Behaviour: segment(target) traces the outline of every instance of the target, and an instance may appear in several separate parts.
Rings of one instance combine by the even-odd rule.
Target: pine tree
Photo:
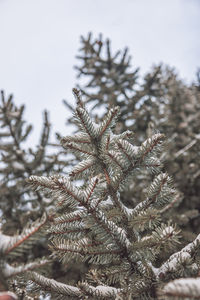
[[[2,90],[0,102],[0,147],[1,154],[0,175],[0,267],[1,271],[0,280],[0,291],[9,285],[4,283],[17,272],[22,273],[27,269],[39,266],[41,262],[47,260],[42,258],[49,255],[49,251],[47,245],[47,237],[42,230],[47,221],[46,213],[54,209],[53,204],[38,191],[32,191],[26,182],[26,177],[35,174],[40,175],[49,174],[53,172],[64,172],[64,166],[62,158],[62,153],[59,151],[56,155],[54,150],[49,146],[50,140],[50,125],[47,112],[44,113],[44,119],[42,132],[37,147],[26,147],[26,143],[31,133],[32,126],[27,123],[24,118],[24,106],[16,106],[13,99],[12,95],[6,97]],[[61,272],[57,265],[57,274]]]
[[[47,175],[51,172],[61,172],[63,168],[63,164],[59,153],[55,154],[52,150],[50,154],[49,144],[50,124],[48,118],[47,112],[44,112],[44,118],[43,127],[40,139],[36,148],[32,147],[27,148],[24,144],[29,137],[32,129],[31,125],[26,125],[23,115],[24,109],[24,105],[17,107],[15,104],[11,95],[6,99],[3,90],[1,94],[0,113],[0,125],[1,123],[0,140],[1,159],[0,176],[1,180],[0,187],[0,209],[2,212],[2,217],[3,229],[6,233],[11,234],[17,229],[21,230],[29,219],[35,220],[42,216],[44,212],[51,204],[46,202],[44,197],[41,197],[40,193],[31,191],[25,182],[25,179],[32,174],[43,175]]]
[[[134,70],[131,66],[131,57],[129,56],[127,48],[122,52],[118,51],[112,54],[109,40],[104,41],[101,35],[95,39],[90,32],[87,38],[81,37],[81,46],[80,53],[77,57],[81,63],[76,68],[78,72],[78,78],[84,78],[84,85],[78,85],[83,94],[83,99],[85,103],[89,103],[92,110],[93,115],[97,114],[97,109],[107,107],[111,104],[120,106],[122,112],[119,120],[118,133],[128,129],[134,131],[135,135],[135,141],[138,145],[158,129],[166,135],[167,139],[167,150],[162,153],[166,163],[166,168],[169,174],[173,176],[177,189],[182,193],[183,197],[182,205],[179,208],[179,217],[176,216],[176,220],[180,225],[187,226],[188,233],[185,232],[185,237],[188,241],[193,239],[191,231],[195,232],[200,223],[199,212],[200,159],[199,155],[200,151],[200,137],[199,133],[200,123],[200,104],[199,71],[197,74],[197,82],[189,85],[180,80],[173,69],[163,65],[156,66],[147,74],[143,78],[139,77],[139,68]],[[126,200],[132,198],[137,202],[140,192],[137,193],[138,182],[134,185],[134,190],[130,190],[124,197]],[[144,189],[146,185],[145,177],[142,183]],[[180,202],[180,198],[176,203]]]
[[[117,134],[113,130],[120,112],[118,107],[111,108],[101,122],[97,124],[92,121],[80,98],[79,93],[75,90],[78,101],[75,116],[80,131],[76,135],[64,137],[61,142],[63,147],[79,154],[81,161],[71,171],[68,176],[56,175],[48,177],[44,176],[31,176],[27,181],[36,189],[48,193],[57,204],[57,212],[51,217],[50,226],[48,230],[50,237],[50,247],[53,259],[58,259],[67,264],[72,261],[77,263],[88,262],[88,272],[76,286],[55,281],[37,273],[28,271],[27,275],[32,282],[41,289],[51,292],[53,299],[153,299],[173,295],[173,285],[177,296],[180,282],[167,283],[172,279],[197,275],[199,270],[198,255],[200,234],[193,242],[182,248],[180,241],[180,231],[169,220],[163,223],[165,213],[170,207],[176,196],[176,190],[172,187],[171,178],[165,173],[161,172],[162,165],[158,157],[158,152],[164,137],[161,133],[154,134],[139,146],[135,146],[132,141],[132,133],[128,131]],[[142,169],[147,169],[154,174],[154,178],[144,199],[134,207],[130,208],[123,204],[120,198],[120,193],[134,178],[138,177]],[[200,297],[200,291],[198,287],[193,293],[193,297]]]
[[[45,294],[50,293],[52,299],[200,299],[199,278],[199,247],[200,235],[196,236],[198,220],[198,211],[199,151],[199,73],[197,83],[188,86],[178,79],[174,71],[166,67],[158,66],[145,76],[143,83],[137,80],[139,73],[138,69],[130,72],[130,59],[127,48],[122,54],[111,55],[109,40],[105,46],[101,37],[93,41],[90,34],[88,39],[82,38],[83,46],[83,55],[79,57],[84,63],[78,68],[80,77],[89,75],[91,80],[86,88],[81,88],[84,100],[92,109],[91,114],[95,119],[95,123],[90,117],[81,98],[79,90],[74,90],[77,103],[75,118],[68,120],[79,127],[74,136],[68,136],[61,139],[61,143],[67,153],[72,152],[75,156],[75,160],[63,159],[63,150],[58,149],[58,154],[50,154],[49,132],[50,126],[47,113],[44,114],[43,132],[37,149],[26,149],[23,144],[31,131],[31,126],[26,126],[23,117],[24,107],[16,107],[11,96],[6,100],[3,92],[0,108],[1,169],[0,200],[1,223],[0,240],[0,290],[14,291],[20,299],[41,299],[43,289]],[[184,200],[178,212],[172,213],[180,198],[166,172],[162,172],[162,159],[167,161],[166,168],[175,178],[175,183],[183,193]],[[105,118],[95,116],[96,108],[102,108],[106,106],[110,108]],[[169,138],[168,149],[162,147],[164,135],[157,132],[157,127]],[[71,165],[72,171],[66,174],[62,167]],[[10,294],[0,293],[0,297],[15,297]],[[31,190],[25,179],[30,176],[27,182],[36,189]],[[72,106],[65,102],[68,107],[72,110]],[[46,248],[49,237],[49,249]],[[179,225],[175,225],[175,218]],[[158,158],[161,151],[161,159]]]
[[[4,233],[0,232],[0,291],[12,290],[22,299],[34,299],[27,295],[26,288],[26,282],[21,283],[21,275],[30,270],[34,270],[40,268],[46,268],[50,263],[50,259],[41,256],[36,259],[35,255],[32,251],[34,244],[41,250],[40,243],[41,245],[41,240],[45,240],[46,238],[45,230],[44,229],[48,221],[46,214],[44,214],[42,218],[37,220],[34,222],[30,222],[24,226],[23,230],[20,234],[16,234],[12,236],[3,234]]]

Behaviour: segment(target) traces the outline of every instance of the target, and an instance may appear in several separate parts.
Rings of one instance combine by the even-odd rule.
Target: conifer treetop
[[[65,264],[72,260],[77,262],[85,262],[89,263],[88,281],[81,282],[74,286],[64,285],[35,273],[29,273],[32,282],[60,297],[86,297],[90,299],[115,299],[119,297],[123,299],[130,299],[156,296],[156,290],[162,282],[161,272],[169,262],[161,256],[163,250],[166,254],[177,249],[179,242],[180,232],[170,220],[165,224],[162,220],[163,212],[176,197],[176,192],[172,185],[171,178],[165,173],[160,172],[162,165],[158,157],[159,151],[164,135],[157,133],[150,137],[139,146],[133,145],[130,130],[119,135],[113,132],[119,113],[119,107],[110,108],[101,122],[95,123],[91,118],[83,104],[78,91],[74,90],[77,100],[77,107],[75,113],[75,118],[80,130],[76,135],[62,138],[61,143],[65,149],[69,149],[80,157],[80,162],[74,166],[68,176],[55,175],[48,177],[31,176],[27,181],[38,190],[44,191],[52,197],[57,205],[57,212],[52,218],[48,231],[50,235],[50,247],[53,259],[58,259]],[[155,176],[146,194],[146,198],[134,207],[128,207],[122,202],[120,194],[122,190],[126,188],[127,183],[137,177],[145,168]],[[187,263],[187,272],[194,275],[197,271],[191,261],[179,259],[179,255],[176,251],[173,257],[176,268],[171,268],[170,271],[176,278],[177,270]],[[160,260],[160,270],[156,265],[156,260]],[[77,179],[83,180],[81,185],[76,184]],[[166,269],[166,275],[170,269]],[[190,255],[191,260],[195,259]]]

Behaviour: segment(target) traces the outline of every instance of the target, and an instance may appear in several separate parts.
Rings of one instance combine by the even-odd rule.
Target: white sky
[[[75,56],[80,45],[79,38],[81,34],[85,35],[90,31],[97,35],[102,32],[104,36],[111,38],[113,51],[128,46],[133,57],[132,64],[136,67],[141,67],[141,73],[147,72],[154,63],[164,62],[176,67],[180,76],[188,82],[194,79],[196,70],[200,65],[199,61],[200,51],[200,0],[70,0],[0,0],[0,89],[4,89],[7,94],[13,93],[17,104],[26,103],[26,119],[35,126],[35,132],[32,137],[35,144],[41,125],[41,111],[47,108],[50,113],[51,120],[54,125],[53,130],[59,131],[63,134],[67,134],[67,129],[64,125],[67,111],[60,100],[65,99],[73,101],[71,90],[74,86],[76,81],[73,66],[77,62]]]

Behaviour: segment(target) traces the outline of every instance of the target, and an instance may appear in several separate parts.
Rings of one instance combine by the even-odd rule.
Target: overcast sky
[[[46,107],[50,113],[51,120],[54,125],[53,129],[59,131],[63,134],[67,134],[67,129],[64,124],[67,112],[62,103],[62,99],[73,101],[71,90],[74,86],[76,81],[76,74],[72,66],[76,64],[75,56],[80,45],[79,40],[80,34],[85,35],[90,31],[97,35],[101,32],[105,37],[109,37],[112,41],[112,50],[123,49],[125,45],[129,47],[133,65],[141,68],[142,74],[148,71],[153,63],[163,62],[175,67],[179,73],[180,77],[190,83],[195,77],[195,73],[200,64],[200,0],[62,0],[0,0],[0,88],[8,94],[13,93],[17,104],[26,103],[26,118],[35,126],[34,143],[41,127],[41,113]]]

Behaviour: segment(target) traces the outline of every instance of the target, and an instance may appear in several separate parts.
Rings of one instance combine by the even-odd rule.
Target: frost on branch
[[[200,69],[198,69],[193,82],[186,84],[178,75],[176,69],[164,64],[155,65],[142,77],[139,70],[135,65],[135,60],[132,61],[130,54],[127,48],[123,49],[113,49],[111,46],[111,41],[101,35],[90,34],[80,37],[80,48],[77,57],[77,62],[76,66],[78,81],[77,79],[78,86],[83,95],[83,102],[90,105],[92,115],[102,117],[100,108],[108,107],[111,105],[120,107],[121,112],[117,129],[117,133],[122,132],[128,129],[134,131],[135,135],[135,139],[134,143],[143,142],[147,137],[151,137],[158,130],[163,133],[168,137],[166,141],[167,146],[162,152],[162,157],[165,161],[165,170],[172,177],[177,189],[181,192],[183,204],[176,209],[177,204],[181,201],[179,196],[168,208],[176,207],[171,212],[176,223],[184,229],[182,239],[183,243],[187,243],[194,239],[195,235],[199,233],[200,221],[199,213],[200,183],[200,158],[199,160],[200,146]],[[130,205],[133,200],[135,205],[141,194],[141,190],[144,190],[148,184],[148,177],[140,175],[141,180],[136,180],[130,184],[122,196]]]
[[[182,279],[177,279],[171,282],[164,286],[164,287],[160,293],[160,299],[175,299],[179,300],[188,299],[200,299],[200,278],[180,278]]]
[[[170,256],[168,260],[162,264],[159,268],[153,268],[154,273],[158,279],[159,277],[165,278],[170,275],[173,278],[172,276],[176,276],[175,274],[182,276],[197,275],[197,274],[199,270],[199,265],[198,261],[194,263],[196,252],[197,254],[200,248],[200,234],[199,234],[194,241],[185,246],[184,248],[177,252],[176,252]]]
[[[58,175],[47,177],[31,176],[28,181],[34,189],[49,195],[54,200],[58,210],[52,217],[48,231],[50,238],[50,249],[54,260],[58,260],[67,265],[73,260],[75,264],[84,263],[88,264],[87,282],[78,283],[74,286],[63,286],[59,283],[35,273],[31,280],[38,286],[45,290],[51,289],[62,297],[63,293],[73,293],[75,299],[84,295],[89,299],[111,299],[117,297],[121,299],[143,299],[143,297],[151,298],[156,296],[156,290],[160,285],[162,281],[159,271],[158,263],[161,269],[166,262],[164,257],[179,249],[180,231],[170,220],[166,223],[162,220],[163,213],[174,200],[176,196],[176,192],[172,185],[172,181],[168,174],[160,172],[162,165],[158,156],[164,136],[159,133],[154,134],[139,146],[132,145],[130,130],[119,135],[113,132],[119,113],[119,107],[110,109],[101,123],[93,123],[81,100],[77,91],[78,103],[75,115],[80,131],[75,135],[62,138],[61,142],[64,148],[73,152],[80,158],[80,162],[74,166],[68,176]],[[128,182],[133,181],[144,169],[153,174],[154,178],[146,192],[145,198],[134,207],[128,207],[121,201],[121,191],[125,189]],[[194,258],[192,257],[188,268],[192,274],[196,274],[192,263]],[[76,185],[77,179],[82,179],[82,184]],[[179,274],[175,272],[175,276]]]
[[[24,255],[31,252],[33,248],[39,241],[44,235],[45,231],[44,230],[47,219],[45,214],[42,218],[34,222],[28,224],[23,230],[21,234],[17,234],[13,236],[9,236],[4,234],[0,232],[0,264],[1,268],[0,275],[0,289],[6,290],[12,286],[15,282],[16,287],[18,287],[18,276],[24,276],[23,281],[21,278],[19,285],[26,282],[25,272],[43,267],[49,264],[51,260],[45,257],[24,263],[21,262]]]

